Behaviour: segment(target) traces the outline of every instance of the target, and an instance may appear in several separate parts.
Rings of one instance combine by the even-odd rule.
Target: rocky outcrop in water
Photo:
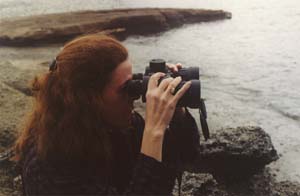
[[[0,46],[8,45],[23,46],[28,46],[53,43],[60,43],[71,39],[82,34],[93,33],[100,33],[114,36],[120,39],[124,39],[130,35],[143,35],[160,32],[172,28],[180,26],[187,23],[203,22],[231,18],[231,13],[220,10],[185,9],[171,9],[146,8],[142,9],[130,9],[114,10],[92,11],[76,12],[57,14],[52,14],[33,16],[21,18],[2,20],[0,23]]]
[[[195,163],[187,170],[199,173],[211,173],[219,181],[238,181],[246,178],[263,169],[268,164],[275,161],[279,158],[269,135],[264,130],[259,127],[239,127],[235,128],[225,128],[214,132],[209,140],[202,143],[199,156]]]

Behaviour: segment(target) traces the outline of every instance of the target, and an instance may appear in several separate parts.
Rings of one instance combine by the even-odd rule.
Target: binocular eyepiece
[[[199,77],[199,67],[180,68],[177,72],[173,72],[166,66],[166,62],[162,59],[154,59],[150,61],[149,66],[145,68],[145,73],[137,73],[133,74],[132,80],[128,81],[126,86],[126,90],[129,96],[134,99],[139,99],[142,95],[142,101],[146,102],[146,95],[149,78],[155,73],[162,72],[166,74],[164,77],[159,80],[159,83],[164,79],[171,77],[175,78],[176,77],[181,76],[182,80],[179,85],[175,89],[175,93],[188,81],[192,82],[190,87],[181,98],[178,102],[176,107],[182,107],[199,108],[200,116],[200,120],[203,133],[206,140],[209,138],[209,133],[208,126],[206,120],[207,116],[204,101],[201,97],[201,85]]]

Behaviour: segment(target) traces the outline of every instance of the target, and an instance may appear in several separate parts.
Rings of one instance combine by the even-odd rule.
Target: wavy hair
[[[128,58],[128,53],[125,47],[115,39],[102,35],[93,34],[80,37],[66,44],[56,58],[56,69],[35,78],[32,83],[32,89],[35,100],[33,111],[29,114],[19,137],[16,142],[15,148],[16,152],[16,160],[21,161],[29,149],[33,146],[35,147],[39,158],[45,160],[60,160],[75,161],[98,164],[98,168],[102,166],[104,171],[109,168],[112,154],[111,149],[111,145],[108,132],[105,128],[102,118],[100,98],[104,88],[110,80],[112,72],[117,66]]]

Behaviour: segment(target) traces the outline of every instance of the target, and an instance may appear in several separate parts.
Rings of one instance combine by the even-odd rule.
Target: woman
[[[145,122],[140,115],[133,111],[133,98],[129,97],[125,89],[125,83],[132,78],[132,66],[128,58],[128,52],[122,44],[112,38],[101,35],[87,35],[67,43],[56,58],[56,61],[49,72],[34,80],[32,87],[36,101],[32,112],[27,120],[26,125],[16,143],[16,157],[22,169],[22,178],[25,195],[82,194],[171,194],[178,168],[178,163],[190,162],[195,156],[199,142],[198,130],[194,120],[186,109],[180,108],[175,110],[177,102],[190,86],[188,81],[175,95],[171,92],[180,82],[181,78],[164,79],[158,86],[158,80],[165,74],[156,72],[150,79],[148,85]]]

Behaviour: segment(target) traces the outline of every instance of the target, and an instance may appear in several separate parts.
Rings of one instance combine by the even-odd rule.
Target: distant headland
[[[231,18],[231,13],[221,10],[189,9],[175,9],[167,8],[163,9],[155,8],[144,8],[140,9],[122,9],[112,10],[90,11],[73,12],[65,13],[40,15],[18,18],[12,18],[0,21],[0,46],[25,46],[42,45],[65,42],[77,36],[92,33],[97,33],[111,35],[120,40],[122,40],[131,35],[146,35],[160,32],[189,23],[195,23],[227,19]]]

